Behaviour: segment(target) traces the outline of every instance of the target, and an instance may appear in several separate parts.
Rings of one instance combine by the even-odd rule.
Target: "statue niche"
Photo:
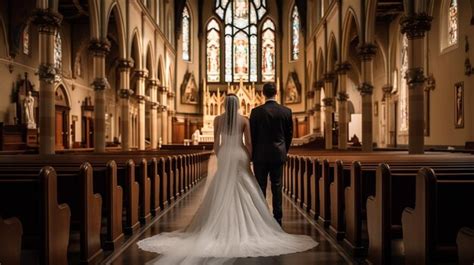
[[[188,104],[195,105],[199,104],[199,93],[195,78],[193,73],[187,72],[184,77],[183,84],[182,82],[181,89],[181,102],[184,104]]]
[[[301,103],[301,93],[302,89],[301,84],[299,81],[298,76],[296,72],[290,72],[288,78],[285,88],[285,94],[284,96],[285,100],[285,104],[296,104]]]

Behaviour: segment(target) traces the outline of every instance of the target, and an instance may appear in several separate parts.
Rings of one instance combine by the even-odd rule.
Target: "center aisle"
[[[304,234],[312,236],[320,244],[315,248],[306,252],[273,257],[257,258],[240,258],[231,260],[228,264],[241,265],[269,264],[292,265],[296,264],[301,265],[309,264],[326,265],[333,265],[352,264],[348,257],[345,255],[330,242],[325,234],[320,232],[316,226],[309,221],[292,203],[288,198],[284,197],[283,204],[283,227],[286,232],[296,234]],[[159,254],[147,252],[138,249],[136,242],[145,238],[164,232],[168,232],[184,228],[190,221],[198,207],[204,192],[205,186],[205,181],[199,184],[186,196],[164,211],[145,229],[129,244],[124,248],[122,252],[112,256],[105,264],[118,265],[136,265],[145,264],[147,265],[158,264]],[[271,194],[270,189],[266,194]]]

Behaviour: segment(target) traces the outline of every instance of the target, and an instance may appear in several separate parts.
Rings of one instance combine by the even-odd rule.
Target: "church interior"
[[[474,264],[474,104],[474,90],[474,57],[470,42],[474,43],[474,0],[458,0],[25,0],[13,1],[1,0],[0,5],[0,154],[0,265],[127,264],[159,264],[159,255],[138,250],[135,243],[144,237],[185,227],[198,207],[211,166],[214,119],[225,112],[225,96],[231,92],[239,97],[239,112],[248,118],[253,108],[266,103],[262,90],[265,83],[274,83],[277,89],[276,101],[292,110],[293,140],[283,174],[284,210],[283,229],[291,233],[310,235],[321,244],[314,250],[290,255],[232,260],[236,264],[373,264],[383,265]]]

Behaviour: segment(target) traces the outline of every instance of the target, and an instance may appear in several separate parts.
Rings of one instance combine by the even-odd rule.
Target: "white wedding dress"
[[[193,257],[207,258],[205,257],[226,258],[273,256],[309,250],[318,245],[311,237],[303,235],[294,235],[284,232],[271,214],[261,190],[251,170],[249,156],[242,139],[244,134],[249,137],[248,120],[240,115],[234,115],[231,121],[223,116],[217,124],[219,128],[215,133],[216,141],[220,139],[220,145],[217,157],[217,172],[208,180],[207,189],[201,204],[191,222],[185,229],[157,235],[138,242],[139,249],[162,254],[166,256],[175,256],[186,257],[189,261]],[[193,264],[192,260],[186,264]]]

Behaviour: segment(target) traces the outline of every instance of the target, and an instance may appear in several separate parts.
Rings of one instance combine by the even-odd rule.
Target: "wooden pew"
[[[319,179],[321,178],[322,174],[322,167],[319,159],[315,158],[312,158],[312,173],[310,179],[311,206],[310,213],[310,214],[316,221],[319,217],[320,213],[320,207],[319,186]]]
[[[151,199],[150,201],[151,195],[151,181],[148,175],[148,165],[147,161],[144,157],[140,162],[140,164],[138,167],[138,177],[137,179],[140,186],[139,191],[139,203],[140,215],[139,219],[141,224],[147,224],[151,219],[151,213],[150,209]]]
[[[311,191],[311,179],[313,172],[313,161],[312,159],[308,157],[304,157],[306,169],[305,167],[305,175],[303,179],[303,195],[304,193],[302,207],[304,211],[309,212],[311,208],[312,202],[310,189]]]
[[[318,221],[322,226],[326,228],[329,227],[331,215],[330,202],[330,195],[329,186],[332,180],[332,174],[330,170],[329,163],[327,159],[325,159],[322,164],[322,175],[319,179],[319,192],[320,212],[319,216]]]
[[[297,177],[297,196],[296,201],[298,206],[303,207],[304,197],[305,196],[304,191],[304,184],[306,176],[306,169],[307,169],[305,157],[301,156],[300,155],[297,159],[298,167],[299,169]]]
[[[107,231],[106,240],[104,244],[104,248],[108,250],[113,250],[123,243],[124,239],[123,228],[122,223],[123,201],[123,191],[122,187],[118,185],[117,166],[116,162],[113,160],[107,163],[106,168],[106,175],[108,196],[106,196],[106,202],[107,222]]]
[[[331,216],[330,231],[329,229],[330,234],[338,240],[342,240],[345,236],[344,221],[344,192],[344,183],[343,161],[336,161],[335,168],[334,166],[333,180],[330,184],[330,209]]]
[[[21,253],[22,237],[23,231],[21,222],[17,217],[10,218],[5,220],[0,217],[0,264],[11,265],[21,265]]]
[[[464,225],[474,225],[474,211],[472,211],[472,205],[462,207],[461,205],[474,201],[474,173],[462,174],[445,174],[447,175],[436,174],[432,169],[426,168],[421,169],[416,178],[416,197],[415,208],[406,208],[403,213],[402,217],[403,231],[403,236],[405,248],[405,258],[407,264],[433,264],[450,257],[455,257],[457,253],[456,246],[456,236],[458,232]]]
[[[474,264],[474,230],[470,228],[466,227],[462,227],[458,233],[456,242],[457,242],[458,253],[458,257],[459,265],[470,265]]]
[[[51,167],[43,167],[39,174],[22,176],[0,175],[1,190],[0,195],[0,214],[3,216],[13,215],[20,219],[25,229],[24,236],[39,238],[39,240],[32,240],[32,246],[40,251],[40,262],[47,265],[68,264],[67,253],[69,238],[71,212],[68,204],[58,204],[57,183],[57,176],[55,170]],[[19,205],[16,207],[10,207],[13,205]],[[6,200],[8,205],[5,205]]]

